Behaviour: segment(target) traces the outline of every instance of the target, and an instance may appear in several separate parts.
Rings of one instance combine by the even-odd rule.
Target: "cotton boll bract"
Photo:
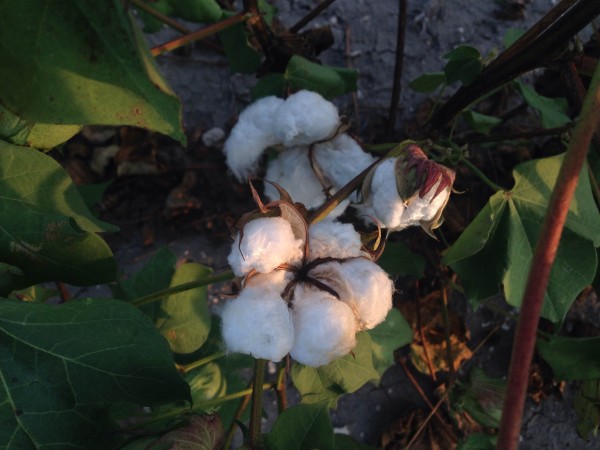
[[[324,220],[313,224],[309,228],[309,259],[312,260],[319,258],[331,257],[338,258],[347,258],[362,256],[362,245],[360,235],[351,224],[346,224],[330,220]]]
[[[302,258],[302,240],[296,238],[288,221],[280,217],[268,217],[255,219],[245,224],[243,231],[243,236],[240,246],[240,234],[237,235],[228,258],[228,262],[236,276],[243,276],[252,270],[262,273],[269,273],[282,264],[296,262]]]
[[[294,331],[292,318],[287,304],[279,295],[267,292],[261,289],[247,288],[240,293],[238,298],[228,301],[222,311],[222,334],[227,350],[251,355],[256,358],[261,358],[276,362],[281,360],[291,350],[294,339]]]
[[[345,304],[326,292],[314,289],[305,289],[300,285],[296,290],[293,305],[294,337],[294,343],[290,353],[293,359],[300,363],[317,368],[349,353],[356,344],[356,322],[353,311]]]
[[[288,98],[284,103],[280,105],[276,112],[273,125],[274,133],[282,144],[288,147],[300,145],[308,145],[331,136],[339,126],[339,118],[337,108],[330,102],[317,93],[305,90],[301,90]]]
[[[223,150],[226,156],[227,165],[236,177],[240,181],[255,173],[260,158],[266,148],[279,143],[279,138],[274,135],[272,126],[275,112],[284,100],[273,96],[261,98],[247,107],[240,115],[238,121],[231,131],[230,135],[224,144]]]

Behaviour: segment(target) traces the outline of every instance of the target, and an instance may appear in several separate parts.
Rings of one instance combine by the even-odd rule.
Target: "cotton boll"
[[[247,279],[244,288],[247,289],[255,289],[263,292],[267,292],[279,294],[283,293],[287,285],[293,280],[293,273],[285,270],[275,270],[268,273],[256,273]]]
[[[309,228],[309,254],[310,260],[327,257],[342,258],[357,257],[362,255],[361,249],[362,245],[360,236],[351,224],[346,224],[330,220],[325,220],[312,224]]]
[[[360,258],[340,263],[341,273],[345,281],[346,290],[338,293],[341,299],[350,306],[357,316],[361,330],[371,329],[383,321],[392,307],[392,298],[394,290],[394,284],[385,271],[376,264],[366,259]]]
[[[355,334],[356,330],[356,322],[353,311],[345,304],[326,292],[313,289],[305,289],[300,285],[296,290],[293,303],[294,343],[290,353],[293,359],[300,363],[317,368],[349,353],[356,344]]]
[[[448,187],[437,195],[437,197],[433,198],[441,181],[441,180],[436,183],[426,195],[422,198],[417,195],[410,202],[407,206],[401,221],[402,228],[410,226],[419,225],[421,221],[426,222],[432,220],[445,205],[452,189]]]
[[[276,362],[281,360],[292,348],[294,337],[293,321],[287,304],[278,294],[266,293],[262,289],[245,288],[240,294],[238,298],[228,301],[222,311],[222,334],[227,350],[251,355],[256,358],[261,358]]]
[[[337,108],[330,102],[317,93],[303,90],[290,96],[278,109],[275,115],[273,125],[274,133],[282,144],[288,147],[302,145],[308,145],[333,135],[339,126],[339,118]]]
[[[318,207],[325,202],[326,197],[323,191],[323,187],[311,167],[307,147],[295,147],[282,151],[277,158],[269,162],[264,179],[278,184],[289,193],[293,200],[304,204],[307,209],[312,209]],[[271,200],[275,200],[279,199],[278,191],[269,183],[265,182],[265,195]]]
[[[327,142],[317,144],[314,149],[315,158],[320,168],[329,179],[332,180],[336,188],[339,189],[346,184],[375,161],[373,156],[363,151],[356,141],[346,134],[342,134]]]
[[[252,270],[262,273],[267,273],[272,271],[280,265],[286,263],[293,263],[299,261],[302,257],[302,240],[296,238],[288,221],[280,217],[257,218],[244,225],[243,236],[240,246],[240,235],[237,236],[233,244],[231,252],[228,257],[228,262],[237,276],[243,276]]]
[[[394,159],[387,159],[380,164],[376,169],[373,177],[371,186],[372,194],[372,206],[375,217],[380,220],[384,227],[389,229],[396,230],[403,228],[402,218],[406,207],[398,194],[396,183],[394,164]]]
[[[258,100],[246,108],[240,115],[238,121],[231,131],[230,135],[224,144],[223,150],[226,156],[227,165],[239,181],[243,181],[255,173],[260,158],[266,148],[279,143],[279,139],[273,134],[272,125],[275,111],[285,101],[274,96],[270,96]]]

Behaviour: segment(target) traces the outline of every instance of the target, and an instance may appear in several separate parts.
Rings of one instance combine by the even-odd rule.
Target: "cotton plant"
[[[297,201],[312,209],[318,208],[333,194],[376,160],[371,155],[363,151],[356,141],[342,131],[344,126],[336,107],[316,92],[301,90],[284,100],[271,96],[259,99],[243,111],[224,145],[227,165],[238,180],[242,181],[257,174],[261,157],[267,148],[276,147],[281,150],[277,157],[267,163],[265,179],[280,185]],[[271,184],[265,182],[265,194],[271,201],[278,199],[278,193]],[[333,217],[340,216],[350,203],[349,199],[341,203],[332,213]]]
[[[427,158],[424,152],[416,144],[410,144],[395,158],[386,158],[373,168],[364,180],[362,188],[362,203],[358,206],[363,216],[368,221],[374,221],[390,231],[398,231],[413,226],[420,226],[430,235],[434,237],[433,230],[439,227],[443,221],[442,214],[450,195],[455,177],[454,171]]]
[[[276,185],[280,199],[264,205],[254,191],[259,209],[244,216],[240,221],[228,260],[235,274],[242,278],[242,289],[237,297],[227,301],[222,310],[222,334],[227,351],[245,353],[264,360],[279,361],[288,354],[299,363],[315,367],[324,365],[351,352],[356,344],[356,332],[370,329],[382,322],[392,307],[393,281],[372,259],[369,251],[363,247],[360,235],[351,224],[344,224],[331,219],[309,224],[304,206],[294,202],[282,188]]]

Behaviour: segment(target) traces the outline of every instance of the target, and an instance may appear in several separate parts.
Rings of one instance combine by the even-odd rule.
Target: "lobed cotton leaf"
[[[279,106],[274,117],[273,128],[275,135],[284,146],[289,147],[300,145],[308,145],[332,136],[338,128],[340,123],[337,108],[330,102],[326,100],[319,94],[311,91],[302,90],[287,98],[284,103]]]
[[[324,220],[313,224],[309,228],[309,259],[312,260],[319,258],[331,257],[338,258],[347,258],[362,256],[362,245],[360,235],[351,224],[346,224],[331,220]]]
[[[240,115],[238,121],[231,131],[230,135],[224,144],[223,150],[226,156],[227,165],[239,181],[243,181],[248,177],[255,174],[259,160],[266,148],[279,143],[279,138],[273,133],[273,124],[274,116],[279,106],[285,101],[272,95],[260,99],[247,107]]]
[[[228,262],[236,276],[243,276],[253,270],[262,273],[269,273],[282,264],[296,262],[302,258],[302,240],[296,238],[288,221],[280,217],[266,217],[256,219],[249,222],[243,227],[243,237],[240,246],[240,235],[236,236],[231,252],[228,257]]]
[[[321,169],[328,179],[330,179],[336,188],[339,189],[345,185],[376,160],[373,156],[363,151],[356,141],[346,134],[342,134],[331,140],[315,145],[314,152],[315,159]]]
[[[227,351],[248,354],[256,358],[260,358],[276,362],[281,360],[291,350],[294,339],[294,327],[290,311],[286,302],[278,295],[260,288],[247,287],[243,289],[238,297],[226,303],[221,313],[222,321],[222,335]]]
[[[320,290],[300,286],[296,289],[293,303],[294,343],[290,353],[293,358],[300,363],[314,367],[322,366],[349,353],[356,344],[356,322],[354,314],[348,305],[338,300],[332,295]]]

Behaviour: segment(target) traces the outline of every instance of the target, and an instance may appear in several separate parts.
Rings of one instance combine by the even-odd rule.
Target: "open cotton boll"
[[[309,228],[309,259],[312,260],[319,258],[327,257],[342,258],[357,257],[362,255],[362,245],[360,235],[351,224],[346,224],[330,220],[325,220],[312,224]]]
[[[315,145],[314,152],[315,158],[319,166],[326,176],[333,182],[335,187],[338,189],[345,185],[351,180],[375,161],[373,156],[363,151],[356,141],[346,134],[343,134],[338,136],[330,141]]]
[[[394,289],[394,284],[385,271],[373,262],[363,258],[358,258],[341,263],[340,268],[347,290],[343,292],[338,292],[342,301],[348,304],[356,314],[361,331],[371,329],[383,321],[392,307],[392,300]]]
[[[266,292],[281,294],[292,280],[293,276],[292,272],[284,270],[275,270],[268,273],[256,273],[247,279],[244,288],[247,289],[252,289],[259,290]]]
[[[426,222],[432,220],[445,205],[451,192],[451,187],[448,187],[439,193],[437,197],[433,198],[442,180],[440,179],[423,198],[416,195],[408,204],[401,220],[401,226],[404,227],[420,225],[420,222]]]
[[[256,171],[259,160],[264,151],[268,147],[279,143],[279,139],[274,135],[272,127],[274,114],[277,109],[285,101],[273,96],[261,98],[247,107],[240,115],[238,121],[231,131],[230,135],[224,144],[223,150],[226,156],[226,163],[237,179],[242,182],[249,176],[253,175]]]
[[[280,217],[257,218],[244,225],[243,236],[240,246],[240,235],[236,236],[231,252],[228,257],[228,262],[236,276],[244,276],[253,269],[261,273],[267,273],[272,271],[280,265],[286,263],[293,263],[299,261],[302,257],[302,240],[296,238],[288,221]]]
[[[326,100],[319,94],[310,91],[302,90],[287,98],[284,103],[280,105],[276,112],[273,125],[274,133],[279,139],[281,143],[287,147],[302,145],[308,145],[331,136],[339,126],[338,110],[332,103]]]
[[[279,361],[291,350],[294,339],[294,331],[292,318],[287,304],[279,295],[265,292],[261,289],[245,288],[240,294],[238,298],[227,301],[221,313],[222,321],[222,334],[226,348],[229,352],[237,352],[251,355],[256,358],[261,358],[275,362]]]
[[[282,151],[277,158],[269,162],[265,176],[265,180],[279,184],[284,189],[288,192],[294,201],[302,203],[308,209],[318,208],[326,199],[322,186],[310,165],[307,147],[295,147]],[[265,194],[271,201],[279,199],[279,193],[270,183],[264,182]]]
[[[376,218],[382,223],[385,228],[395,230],[403,228],[402,223],[402,219],[406,206],[398,194],[395,175],[394,159],[387,159],[377,166],[371,184],[371,189],[372,209]]]
[[[353,311],[345,304],[326,292],[314,289],[304,289],[303,286],[297,286],[293,303],[294,343],[290,353],[293,359],[300,363],[317,368],[349,353],[356,344],[356,322]]]

